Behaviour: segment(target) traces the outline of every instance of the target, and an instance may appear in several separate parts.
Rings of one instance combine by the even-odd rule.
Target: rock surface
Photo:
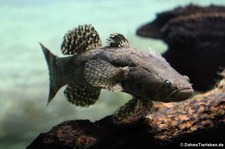
[[[224,78],[219,82],[218,82],[215,88],[203,94],[199,94],[187,100],[177,103],[163,103],[155,105],[156,112],[141,120],[134,124],[128,125],[115,125],[112,121],[112,117],[109,116],[93,123],[87,120],[73,120],[64,122],[52,128],[49,132],[40,134],[26,149],[72,149],[76,148],[81,149],[85,148],[92,149],[116,149],[121,148],[125,149],[154,148],[177,148],[181,147],[181,143],[208,143],[221,145],[225,145],[224,136],[225,138],[225,70],[220,75]]]
[[[163,55],[172,66],[182,74],[189,76],[193,85],[194,89],[202,91],[206,90],[212,87],[215,82],[217,78],[216,72],[219,71],[219,67],[225,67],[225,41],[224,43],[225,35],[225,6],[216,6],[212,5],[208,7],[201,7],[193,5],[190,5],[186,7],[179,7],[173,10],[165,12],[158,14],[156,19],[152,22],[144,25],[137,30],[137,35],[145,37],[158,38],[164,40],[168,45],[169,49]]]

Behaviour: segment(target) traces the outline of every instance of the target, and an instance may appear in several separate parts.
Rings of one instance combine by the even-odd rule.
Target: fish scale
[[[193,92],[192,87],[187,76],[184,76],[180,74],[169,65],[164,58],[154,52],[146,53],[140,51],[129,46],[128,40],[122,35],[118,33],[114,33],[109,36],[108,45],[104,47],[101,47],[101,41],[97,32],[92,25],[83,25],[69,31],[65,34],[61,49],[62,53],[71,56],[63,57],[58,57],[51,53],[45,46],[41,44],[49,69],[50,81],[50,85],[48,103],[52,100],[59,89],[63,86],[67,86],[64,93],[69,102],[78,106],[88,107],[88,106],[93,104],[98,100],[101,89],[107,89],[116,92],[124,92],[133,96],[133,98],[114,114],[114,119],[117,124],[124,123],[131,123],[145,116],[145,115],[153,112],[152,107],[152,101],[172,102],[176,102],[184,100],[191,96]]]

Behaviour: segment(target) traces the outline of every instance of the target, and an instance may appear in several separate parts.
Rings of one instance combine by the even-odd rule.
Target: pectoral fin
[[[127,76],[125,75],[129,72],[128,67],[116,67],[109,63],[105,61],[101,60],[89,60],[85,65],[85,78],[91,85],[100,87],[105,88],[112,91],[121,91],[123,90],[121,84],[120,84],[122,80]]]
[[[114,115],[114,122],[118,124],[126,124],[133,123],[137,121],[142,118],[144,118],[149,114],[154,113],[153,104],[151,100],[147,101],[144,101],[135,97],[132,99],[118,110]]]
[[[99,88],[91,87],[82,86],[72,85],[68,85],[65,90],[64,93],[67,98],[69,102],[78,106],[87,107],[90,105],[94,104],[98,99],[100,94],[100,90]]]

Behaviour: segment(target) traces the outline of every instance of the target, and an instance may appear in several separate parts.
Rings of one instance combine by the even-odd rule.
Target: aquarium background
[[[94,121],[111,114],[132,97],[124,93],[112,93],[103,89],[99,100],[96,104],[87,108],[79,108],[72,105],[65,100],[63,93],[63,87],[58,93],[53,101],[47,106],[48,88],[49,79],[47,66],[41,49],[38,43],[41,42],[50,49],[54,53],[61,56],[60,48],[64,34],[70,29],[79,25],[87,23],[94,25],[99,34],[104,45],[110,33],[117,32],[124,34],[132,46],[147,52],[150,47],[161,53],[167,49],[167,46],[159,40],[140,38],[135,35],[136,29],[141,25],[154,19],[157,13],[179,6],[184,6],[191,3],[206,6],[212,4],[225,5],[224,0],[165,0],[66,0],[62,1],[58,0],[12,0],[8,1],[0,0],[0,16],[1,20],[0,27],[0,119],[0,149],[17,149],[24,148],[42,132],[46,132],[55,125],[64,121],[74,119],[87,119]]]

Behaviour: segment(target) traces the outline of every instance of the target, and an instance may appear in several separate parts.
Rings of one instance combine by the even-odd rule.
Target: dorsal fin
[[[107,42],[108,46],[113,47],[129,47],[129,45],[128,40],[121,34],[117,33],[114,33],[110,34],[110,36],[107,40]]]
[[[155,57],[160,60],[166,63],[168,63],[164,57],[162,57],[162,55],[153,49],[151,48],[149,48],[149,56],[151,56]]]
[[[69,31],[64,35],[64,39],[62,44],[61,46],[61,50],[63,54],[68,55],[75,55],[81,53],[86,50],[88,50],[102,46],[101,45],[101,41],[97,32],[94,27],[90,24],[89,25],[85,24],[86,25],[80,25],[76,28],[73,29]]]

